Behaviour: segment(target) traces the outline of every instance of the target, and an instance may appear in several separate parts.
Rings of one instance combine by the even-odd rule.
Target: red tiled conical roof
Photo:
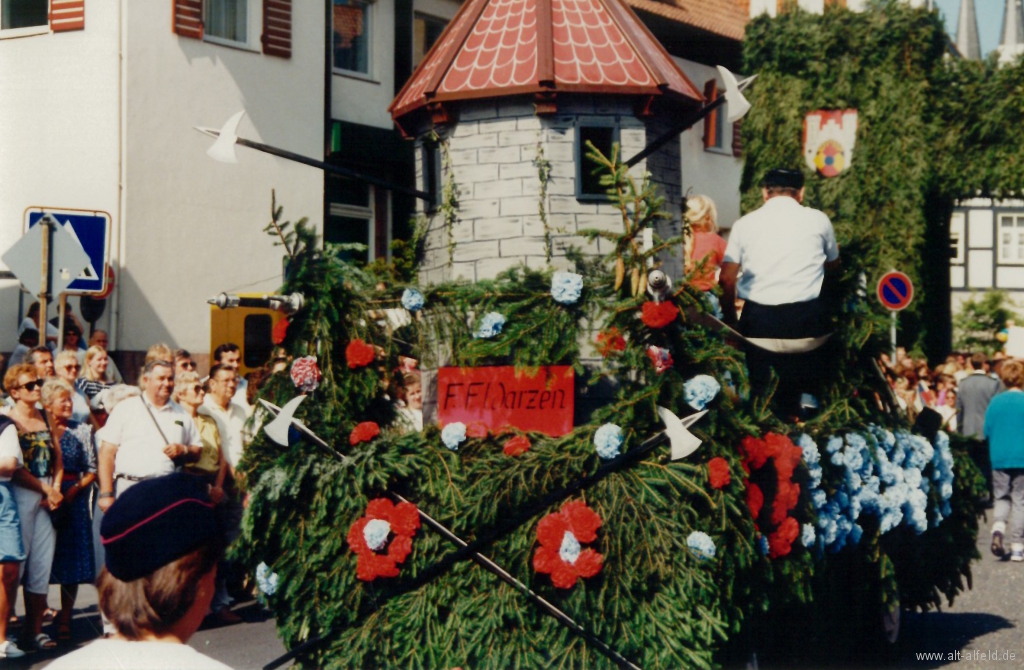
[[[395,120],[430,103],[533,93],[595,93],[652,96],[668,95],[684,102],[697,103],[704,99],[659,43],[622,0],[467,0],[388,109]]]

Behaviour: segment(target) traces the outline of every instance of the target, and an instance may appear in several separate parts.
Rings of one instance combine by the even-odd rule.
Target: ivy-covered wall
[[[914,9],[898,2],[879,2],[863,13],[829,6],[821,16],[795,10],[773,19],[763,16],[749,23],[745,45],[745,72],[760,75],[749,94],[753,107],[743,126],[746,161],[742,185],[745,212],[761,205],[759,183],[768,169],[800,166],[808,176],[805,204],[824,210],[832,218],[840,243],[864,248],[868,290],[872,293],[880,275],[893,268],[908,272],[917,287],[915,303],[900,316],[900,343],[920,348],[935,359],[949,351],[948,225],[954,199],[965,193],[1004,186],[1012,170],[988,166],[993,151],[986,146],[1006,139],[997,129],[1021,109],[990,108],[989,104],[972,97],[980,94],[991,100],[1013,88],[1007,85],[985,87],[973,82],[974,77],[1005,79],[1010,73],[997,71],[993,64],[964,63],[950,57],[944,27],[937,13]],[[835,178],[822,178],[807,168],[802,153],[804,115],[814,110],[856,108],[860,116],[851,167]],[[998,151],[1020,155],[1007,147]]]

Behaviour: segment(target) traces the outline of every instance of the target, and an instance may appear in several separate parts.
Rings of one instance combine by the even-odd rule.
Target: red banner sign
[[[567,434],[573,429],[574,397],[574,372],[570,366],[553,366],[541,367],[533,374],[517,373],[512,365],[475,368],[439,368],[438,373],[438,417],[441,425],[457,422],[482,425],[492,432],[498,432],[509,426],[525,431],[534,431],[556,436]]]

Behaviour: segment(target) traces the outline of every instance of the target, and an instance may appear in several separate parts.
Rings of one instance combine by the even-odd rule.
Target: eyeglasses
[[[205,392],[205,389],[200,385],[197,384],[190,388],[193,392],[193,393],[197,395],[201,393]]]
[[[179,362],[179,364],[182,368],[189,369],[196,369],[196,362],[189,360]]]
[[[21,385],[17,388],[30,392],[32,392],[40,388],[42,385],[38,380],[34,380]]]
[[[75,370],[80,370],[81,365],[73,364],[68,364],[70,365],[63,366],[63,369],[70,371]]]

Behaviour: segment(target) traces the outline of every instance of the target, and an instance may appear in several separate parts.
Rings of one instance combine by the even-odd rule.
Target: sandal
[[[47,607],[44,612],[43,619],[44,623],[52,623],[58,614],[57,610]]]
[[[28,648],[38,651],[45,651],[52,650],[57,648],[58,644],[45,633],[39,633],[30,643]]]

